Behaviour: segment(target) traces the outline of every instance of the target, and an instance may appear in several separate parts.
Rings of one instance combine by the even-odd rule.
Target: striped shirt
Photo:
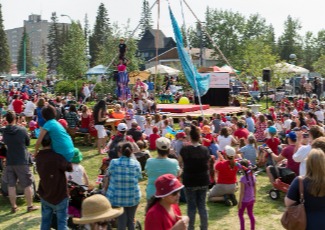
[[[108,170],[108,174],[110,178],[109,186],[106,195],[111,202],[112,206],[123,207],[131,207],[137,205],[140,201],[141,193],[140,188],[138,182],[142,177],[141,171],[141,167],[138,161],[124,156],[117,159],[113,159],[110,163],[109,169]]]

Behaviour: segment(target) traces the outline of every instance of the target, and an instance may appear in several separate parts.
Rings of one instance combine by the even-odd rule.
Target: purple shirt
[[[253,174],[253,176],[248,175],[247,177],[245,176],[241,177],[240,182],[244,184],[245,186],[243,198],[242,202],[249,202],[255,200],[254,193],[254,186],[256,182],[256,178]],[[249,180],[246,179],[248,178]]]

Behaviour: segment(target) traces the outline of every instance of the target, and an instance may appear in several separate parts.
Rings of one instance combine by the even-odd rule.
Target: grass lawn
[[[269,198],[268,192],[271,188],[265,173],[263,173],[257,176],[257,199],[254,210],[256,221],[256,229],[260,230],[269,229],[283,229],[280,222],[281,215],[284,211],[283,199],[284,195],[282,192],[279,201],[274,201]],[[26,204],[24,198],[18,198],[17,203],[20,209],[16,214],[10,214],[10,206],[9,199],[6,197],[0,196],[0,230],[16,230],[39,229],[40,225],[40,211],[30,213],[26,213]],[[207,204],[209,216],[209,229],[216,230],[239,229],[239,220],[237,214],[237,207],[227,207],[221,203],[209,203]],[[79,147],[84,156],[82,164],[86,169],[91,181],[95,183],[98,174],[101,161],[104,155],[98,155],[95,148],[90,147],[76,146]],[[140,182],[142,193],[142,199],[137,211],[136,218],[143,224],[144,219],[145,197],[145,189],[147,181],[145,179]],[[186,204],[181,204],[182,213],[186,214]],[[247,229],[250,229],[248,217],[245,217]],[[32,140],[31,152],[33,152],[33,147],[36,140]],[[199,228],[198,222],[199,218],[197,215],[197,230]],[[38,179],[37,175],[34,176]]]

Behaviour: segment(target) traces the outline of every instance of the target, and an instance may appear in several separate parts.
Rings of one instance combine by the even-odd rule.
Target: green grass
[[[281,214],[282,214],[284,210],[283,201],[284,195],[282,192],[280,199],[276,201],[271,200],[268,195],[268,191],[272,188],[264,172],[257,176],[257,199],[254,210],[256,221],[256,229],[260,230],[283,229],[280,223]],[[10,214],[10,206],[9,199],[6,197],[0,196],[0,230],[9,230],[13,229],[18,230],[39,229],[41,216],[40,211],[30,213],[26,213],[26,204],[24,198],[18,198],[17,203],[20,209],[16,214]],[[239,229],[239,220],[237,214],[237,207],[227,207],[221,203],[207,203],[207,205],[209,216],[209,229],[214,230],[222,230]],[[86,169],[90,179],[94,184],[98,174],[102,159],[104,155],[98,155],[96,149],[91,147],[84,147],[78,145],[84,156],[82,164]],[[144,211],[146,203],[145,198],[145,189],[147,182],[145,179],[140,182],[142,192],[142,199],[137,211],[136,217],[143,225],[144,217]],[[186,215],[186,204],[181,204],[181,208],[183,215]],[[245,217],[246,228],[249,229],[249,221],[247,215]],[[199,229],[199,218],[197,215],[196,219],[197,229]],[[33,147],[36,140],[32,140],[31,152],[33,152]],[[35,174],[36,180],[38,180],[38,176]]]

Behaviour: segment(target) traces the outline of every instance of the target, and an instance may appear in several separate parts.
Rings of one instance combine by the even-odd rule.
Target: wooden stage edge
[[[242,107],[222,106],[214,106],[207,109],[203,110],[203,116],[206,117],[212,117],[212,114],[216,113],[219,114],[223,113],[224,114],[227,116],[237,116],[241,115],[249,109],[250,108]],[[202,116],[201,111],[199,110],[197,111],[188,112],[180,113],[165,113],[168,117],[177,118],[185,117],[188,115],[190,115],[192,117],[197,117]]]

